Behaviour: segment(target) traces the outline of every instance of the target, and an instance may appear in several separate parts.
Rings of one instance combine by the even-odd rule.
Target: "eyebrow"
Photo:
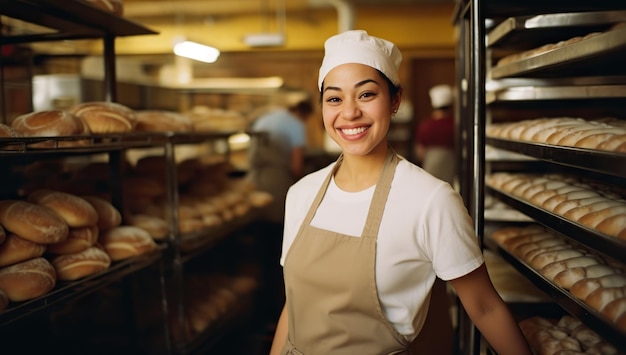
[[[359,82],[354,85],[355,89],[356,88],[360,87],[368,83],[373,83],[377,85],[381,85],[375,80],[373,79],[366,79],[364,80]],[[324,89],[324,92],[331,90],[341,91],[341,89],[339,87],[329,86]]]

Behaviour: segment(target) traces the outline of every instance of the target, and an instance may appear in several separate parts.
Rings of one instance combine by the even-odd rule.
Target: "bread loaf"
[[[45,244],[49,244],[61,242],[67,238],[69,230],[67,223],[58,215],[49,208],[29,202],[18,200],[4,200],[0,202],[0,223],[9,231],[23,238],[36,243]]]
[[[599,312],[608,304],[613,300],[626,297],[626,286],[619,287],[601,287],[597,289],[592,292],[584,299],[585,303],[595,310]]]
[[[626,297],[620,297],[608,303],[601,309],[601,313],[606,317],[613,322],[616,322],[622,315],[626,314]]]
[[[595,196],[595,197],[576,199],[566,200],[558,204],[553,208],[552,212],[562,216],[566,213],[576,208],[586,206],[595,203],[605,201],[608,199],[602,196]]]
[[[49,261],[42,257],[31,259],[6,267],[0,268],[0,287],[7,295],[10,301],[17,302],[36,298],[44,295],[51,291],[56,284],[56,273]]]
[[[121,104],[110,102],[87,102],[76,105],[69,110],[86,123],[92,133],[100,134],[115,133],[126,133],[132,131],[136,123],[136,118],[133,110]]]
[[[605,219],[596,226],[596,230],[610,236],[618,237],[626,231],[626,213],[621,213],[616,215],[609,217]]]
[[[595,228],[606,219],[607,219],[613,216],[626,213],[626,205],[625,204],[618,206],[608,207],[600,210],[591,212],[578,219],[579,223],[586,226],[590,228]]]
[[[96,226],[102,230],[109,229],[120,225],[122,220],[120,211],[108,201],[102,198],[96,196],[90,195],[82,195],[81,197],[89,203],[95,210],[98,216],[97,222]]]
[[[623,287],[626,286],[626,275],[622,274],[610,274],[601,277],[595,278],[589,278],[583,279],[575,283],[571,286],[570,291],[573,295],[579,299],[584,300],[593,292],[598,289],[603,288]]]
[[[582,256],[584,252],[571,248],[569,249],[565,249],[546,251],[539,253],[531,258],[529,261],[530,264],[534,269],[539,270],[548,264],[554,262],[571,258]]]
[[[169,227],[167,222],[163,219],[159,217],[141,214],[137,214],[129,217],[128,220],[128,225],[134,226],[142,229],[148,232],[153,239],[158,240],[162,240],[167,238],[169,233]]]
[[[600,201],[599,201],[574,208],[570,210],[563,214],[564,217],[573,221],[577,221],[587,214],[601,210],[611,207],[623,205],[624,204],[617,201],[614,201],[606,198],[600,197]]]
[[[59,191],[41,189],[33,192],[28,196],[28,201],[48,207],[64,219],[69,227],[75,228],[91,226],[95,226],[98,220],[98,214],[92,205],[85,200],[75,195]]]
[[[67,239],[59,243],[48,244],[46,252],[52,254],[71,254],[80,252],[94,245],[98,241],[99,229],[95,226],[89,226],[85,227],[80,227],[70,228]]]
[[[150,132],[191,132],[193,129],[193,121],[188,117],[177,112],[158,110],[145,110],[136,112],[137,123],[135,127],[135,131]]]
[[[65,254],[59,255],[51,259],[51,263],[54,267],[56,271],[58,280],[68,281],[75,280],[104,271],[110,267],[111,260],[106,252],[96,245],[88,248],[80,252],[71,254]]]
[[[585,256],[580,256],[550,263],[546,265],[540,269],[540,273],[544,276],[550,280],[554,280],[557,274],[561,272],[570,268],[579,267],[584,267],[600,263],[598,259],[592,256]]]
[[[55,137],[64,136],[87,135],[91,132],[83,122],[70,112],[62,110],[47,110],[28,113],[19,116],[14,119],[11,125],[12,128],[23,136],[38,137]]]
[[[585,278],[598,278],[606,275],[618,273],[616,269],[607,265],[601,264],[595,264],[584,267],[579,267],[569,268],[560,272],[554,277],[554,281],[558,286],[569,290],[573,284]]]
[[[14,234],[9,234],[5,242],[0,245],[0,267],[11,265],[27,260],[42,256],[46,250],[45,246],[19,237]]]
[[[507,245],[504,249],[510,250],[513,254],[521,258],[526,258],[529,253],[536,250],[539,251],[544,251],[550,248],[560,246],[565,247],[569,245],[561,238],[550,236],[551,237],[546,239],[519,244],[513,246],[509,249]]]
[[[148,232],[140,228],[126,225],[113,228],[106,231],[101,235],[99,242],[113,261],[125,259],[127,258],[144,254],[156,249],[157,245],[156,244]]]

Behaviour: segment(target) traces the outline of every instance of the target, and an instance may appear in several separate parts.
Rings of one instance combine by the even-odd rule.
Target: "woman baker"
[[[332,37],[325,42],[325,56],[319,71],[318,85],[321,95],[322,115],[326,132],[341,147],[342,153],[336,162],[303,178],[290,188],[287,196],[282,257],[286,296],[286,303],[279,320],[271,351],[271,355],[286,354],[324,355],[409,354],[409,345],[421,330],[428,310],[433,283],[438,276],[452,285],[471,319],[498,354],[531,354],[523,335],[507,307],[491,284],[470,218],[459,195],[451,186],[397,155],[388,144],[387,135],[392,117],[399,107],[402,94],[398,76],[401,54],[394,44],[356,29]]]

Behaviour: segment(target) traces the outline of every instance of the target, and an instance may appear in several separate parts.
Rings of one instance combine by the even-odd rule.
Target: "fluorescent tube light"
[[[220,51],[216,48],[195,42],[185,40],[177,43],[174,46],[174,53],[179,56],[188,58],[208,63],[212,63],[216,61],[220,54]]]

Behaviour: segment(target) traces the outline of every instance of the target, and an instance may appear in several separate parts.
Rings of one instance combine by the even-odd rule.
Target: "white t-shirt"
[[[419,333],[426,317],[432,284],[437,276],[445,281],[463,276],[479,267],[484,260],[474,232],[471,219],[458,193],[448,184],[433,177],[419,167],[401,158],[397,167],[385,207],[377,241],[376,268],[377,289],[385,315],[399,333],[411,340]],[[357,237],[361,236],[375,186],[359,192],[347,192],[340,190],[332,180],[312,222],[313,226]],[[280,262],[283,267],[286,255],[313,200],[325,178],[331,171],[335,163],[306,176],[290,188],[287,196],[282,256]]]

